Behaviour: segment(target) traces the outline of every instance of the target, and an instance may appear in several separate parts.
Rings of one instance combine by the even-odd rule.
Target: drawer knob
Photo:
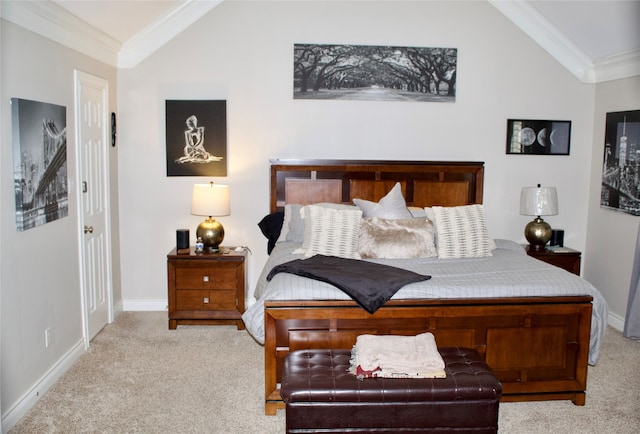
[[[210,303],[209,302],[209,298],[208,297],[204,297],[206,298],[203,298],[203,302],[206,304]]]
[[[210,276],[206,275],[204,276],[203,277],[203,281],[205,282],[209,282],[209,277]]]

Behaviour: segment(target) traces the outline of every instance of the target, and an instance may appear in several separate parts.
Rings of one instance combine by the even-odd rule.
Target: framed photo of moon
[[[557,155],[569,155],[570,147],[571,121],[547,120],[530,120],[508,119],[507,124],[507,131],[506,154]]]

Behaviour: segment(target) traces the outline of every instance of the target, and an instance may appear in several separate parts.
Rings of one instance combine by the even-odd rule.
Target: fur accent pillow
[[[359,230],[362,211],[352,206],[345,208],[337,208],[315,205],[306,205],[302,210],[304,217],[304,239],[302,248],[306,257],[310,257],[317,254],[355,259],[361,259],[357,251]]]
[[[453,207],[431,207],[435,217],[435,224],[437,233],[438,255],[440,259],[483,257],[492,256],[491,245],[486,226],[483,204]]]
[[[360,224],[360,232],[358,244],[358,252],[362,258],[381,258],[390,259],[432,257],[438,256],[435,244],[435,230],[430,220],[417,218],[407,219],[385,219],[374,217],[372,218],[363,218]]]
[[[363,211],[363,217],[367,218],[374,217],[390,219],[408,219],[412,218],[412,214],[407,207],[405,199],[402,194],[401,185],[398,181],[394,186],[378,203],[369,201],[362,199],[353,199],[354,204]]]

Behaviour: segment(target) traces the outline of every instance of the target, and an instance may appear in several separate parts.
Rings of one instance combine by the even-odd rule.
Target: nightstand
[[[239,330],[244,329],[244,324],[241,317],[245,308],[245,270],[246,250],[236,251],[232,248],[223,248],[223,253],[206,253],[196,254],[193,247],[186,253],[178,253],[174,248],[167,256],[168,282],[168,313],[169,329],[176,329],[177,325],[204,325],[235,324]]]
[[[528,244],[525,248],[528,255],[545,262],[562,268],[577,275],[580,275],[581,259],[581,252],[570,248],[563,248],[567,251],[558,252],[554,252],[546,250],[540,251],[536,251],[530,250]]]

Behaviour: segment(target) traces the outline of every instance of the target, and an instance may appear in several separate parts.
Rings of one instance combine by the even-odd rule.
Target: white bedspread
[[[520,245],[506,240],[496,240],[497,247],[491,257],[481,258],[444,260],[435,258],[370,260],[432,276],[431,280],[410,284],[400,289],[391,299],[432,298],[477,298],[562,295],[589,295],[593,297],[589,358],[589,363],[593,365],[597,362],[606,327],[607,304],[600,292],[587,281],[571,273],[528,256]],[[259,343],[264,343],[264,300],[350,300],[349,296],[333,286],[323,282],[286,273],[278,273],[270,282],[266,281],[267,273],[276,265],[304,256],[292,253],[301,244],[289,243],[279,243],[270,256],[256,286],[255,296],[257,301],[244,312],[243,319],[248,331]]]

